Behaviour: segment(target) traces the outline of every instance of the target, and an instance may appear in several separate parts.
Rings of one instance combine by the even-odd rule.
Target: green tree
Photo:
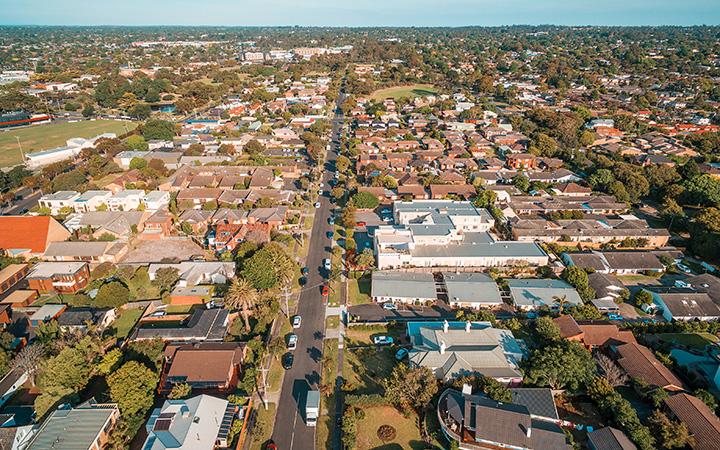
[[[169,399],[185,399],[190,397],[192,393],[192,388],[189,384],[185,383],[177,383],[179,384],[174,384],[168,396]]]
[[[354,206],[360,209],[374,209],[378,207],[379,203],[379,199],[374,195],[372,193],[363,191],[355,193],[351,198]]]
[[[159,269],[155,273],[155,277],[152,283],[159,288],[161,292],[170,292],[179,279],[179,273],[177,269],[172,267],[164,267]]]
[[[123,358],[123,354],[121,350],[117,348],[114,348],[104,355],[99,363],[97,367],[99,372],[104,375],[108,375],[117,369]]]
[[[528,192],[530,185],[529,179],[523,175],[517,175],[512,179],[513,185],[521,191],[526,192]]]
[[[670,420],[665,414],[658,410],[655,410],[648,420],[655,436],[658,436],[663,447],[667,449],[676,448],[682,448],[694,446],[694,438],[691,436],[687,427],[684,423]]]
[[[225,306],[234,309],[240,309],[245,325],[246,332],[250,332],[250,326],[249,319],[255,309],[259,296],[256,290],[250,282],[243,278],[236,278],[230,287],[225,297]]]
[[[171,122],[155,119],[151,119],[146,121],[142,128],[143,137],[147,140],[159,140],[172,141],[176,134],[175,125]]]
[[[126,143],[131,149],[136,150],[144,151],[148,150],[148,144],[142,136],[138,135],[131,135],[126,139]]]
[[[540,386],[548,386],[554,389],[562,389],[566,388],[575,391],[589,382],[595,374],[596,366],[591,354],[579,342],[567,341],[563,341],[548,347],[535,349],[527,363],[526,378],[529,383]]]
[[[546,342],[560,341],[561,337],[561,332],[559,327],[551,318],[547,316],[543,316],[535,320],[535,331],[541,339],[542,339]]]
[[[47,361],[40,377],[40,386],[45,390],[59,392],[63,388],[72,392],[78,392],[86,386],[93,371],[91,366],[84,353],[80,349],[73,347],[66,347],[56,356],[52,357]]]
[[[574,287],[580,296],[585,301],[591,301],[595,296],[595,292],[589,285],[589,281],[587,273],[584,270],[577,266],[570,266],[565,268],[561,274],[561,278]]]
[[[427,406],[437,391],[438,387],[436,379],[431,370],[424,366],[412,367],[405,364],[398,364],[393,370],[389,378],[384,380],[385,396],[389,402],[405,410],[413,409],[417,411],[421,410]]]
[[[129,167],[131,169],[143,169],[148,166],[148,161],[143,158],[137,157],[133,157],[130,162]]]
[[[715,412],[718,406],[718,402],[716,397],[708,391],[704,389],[698,389],[692,394],[704,402],[708,407],[711,411]]]
[[[122,366],[108,377],[107,380],[110,392],[110,396],[114,402],[117,402],[121,412],[124,415],[132,416],[143,413],[152,407],[154,399],[154,391],[158,382],[158,378],[157,374],[142,364],[136,361],[129,361]]]
[[[128,302],[130,293],[128,288],[121,281],[111,281],[104,284],[100,287],[94,300],[95,305],[99,307],[118,307]]]
[[[634,298],[636,305],[640,307],[640,306],[652,304],[653,300],[652,294],[648,291],[641,289],[635,293]]]

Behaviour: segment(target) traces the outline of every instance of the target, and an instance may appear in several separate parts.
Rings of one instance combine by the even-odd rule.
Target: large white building
[[[408,202],[397,201],[393,204],[395,225],[382,225],[375,231],[374,238],[375,250],[379,269],[385,269],[405,267],[484,267],[503,266],[544,265],[548,263],[548,256],[537,244],[529,242],[499,241],[493,238],[488,232],[494,225],[494,219],[486,210],[476,208],[469,202],[441,200],[425,200]]]

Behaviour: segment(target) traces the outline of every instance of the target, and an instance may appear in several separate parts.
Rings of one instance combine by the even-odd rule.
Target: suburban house
[[[26,278],[30,289],[34,289],[40,292],[55,292],[63,294],[73,294],[84,288],[89,283],[90,275],[88,264],[84,262],[40,262],[35,265],[30,273]]]
[[[614,275],[596,272],[588,274],[588,283],[595,293],[595,298],[591,302],[602,312],[606,312],[617,311],[619,308],[618,303],[623,303],[623,296],[629,296],[629,292],[622,282]]]
[[[605,427],[588,432],[588,447],[592,450],[637,450],[637,448],[633,442],[621,431],[612,427]]]
[[[89,190],[77,196],[72,206],[76,213],[85,213],[95,211],[102,205],[108,206],[107,205],[108,200],[112,197],[113,193],[108,190]]]
[[[139,211],[90,211],[92,212],[83,213],[77,222],[76,229],[89,229],[92,233],[93,237],[98,238],[104,234],[108,234],[117,238],[129,238],[135,232],[142,231],[145,218],[147,213]]]
[[[140,205],[146,193],[142,190],[124,190],[116,193],[111,197],[107,201],[108,210],[113,211],[127,211],[136,210]]]
[[[74,210],[74,201],[81,195],[75,191],[58,191],[53,193],[43,195],[38,200],[38,204],[40,208],[45,208],[50,210],[52,215],[57,215],[62,209]]]
[[[142,203],[147,211],[155,211],[166,208],[170,201],[170,193],[166,191],[149,191],[142,199]]]
[[[632,331],[626,330],[621,330],[614,324],[604,321],[577,321],[570,315],[563,315],[553,319],[554,323],[559,326],[561,337],[566,339],[580,342],[590,349],[601,347],[616,346],[626,343],[637,343]]]
[[[178,271],[179,278],[177,286],[181,287],[194,286],[202,284],[225,284],[227,281],[235,276],[235,264],[232,262],[210,261],[185,261],[178,263],[153,263],[149,265],[148,272],[151,281],[155,279],[157,271],[163,268],[172,268]]]
[[[154,409],[146,425],[147,437],[142,450],[190,449],[197,450],[212,450],[218,447],[227,445],[227,439],[235,414],[235,405],[229,404],[227,400],[203,394],[184,400],[166,400],[161,407]]]
[[[229,320],[229,311],[223,308],[214,308],[212,309],[196,309],[190,314],[185,319],[181,324],[173,327],[162,328],[144,327],[142,321],[139,327],[136,327],[131,337],[132,340],[150,340],[155,338],[159,338],[165,341],[189,342],[214,341],[222,341],[228,332],[227,327]]]
[[[556,310],[560,305],[560,300],[564,301],[564,306],[574,306],[581,305],[583,302],[576,290],[569,284],[562,280],[552,279],[510,279],[508,283],[511,298],[516,307],[522,310],[531,310],[546,306]]]
[[[476,450],[503,448],[519,449],[568,450],[573,447],[567,444],[565,432],[553,421],[533,417],[529,408],[524,405],[514,403],[501,403],[484,396],[472,395],[469,388],[460,392],[453,389],[448,389],[442,393],[438,401],[437,414],[443,432],[451,442],[456,441],[461,449]]]
[[[38,297],[37,291],[33,290],[17,289],[5,297],[1,302],[0,300],[0,305],[11,305],[11,309],[24,308],[30,306]]]
[[[703,321],[720,319],[720,308],[707,293],[701,292],[686,288],[674,288],[654,287],[645,289],[652,294],[653,302],[661,312],[664,318],[669,321],[676,320],[688,321],[691,320],[701,320]]]
[[[10,257],[15,257],[19,256],[28,259],[41,256],[50,243],[64,241],[70,237],[70,232],[50,216],[0,216],[0,249],[4,249]]]
[[[391,271],[372,271],[371,294],[372,299],[376,302],[393,302],[414,304],[415,303],[425,303],[434,302],[437,298],[437,294],[435,282],[432,273],[399,272]]]
[[[23,279],[29,272],[29,268],[28,264],[11,264],[0,271],[0,294],[3,294],[9,290]]]
[[[494,225],[494,219],[485,209],[478,209],[469,202],[438,200],[425,200],[408,202],[395,201],[393,205],[396,225],[382,225],[375,231],[373,239],[376,251],[378,268],[383,269],[406,267],[483,267],[525,265],[546,265],[549,257],[535,242],[496,241],[488,232]]]
[[[698,450],[709,449],[716,449],[720,448],[720,420],[716,414],[700,399],[686,393],[678,393],[663,400],[671,418],[675,419],[686,425],[690,434],[694,437],[694,443],[691,447]]]
[[[18,368],[8,371],[0,380],[0,408],[28,381],[29,377],[27,372]]]
[[[42,258],[49,261],[65,261],[69,262],[78,261],[82,261],[90,263],[101,263],[105,262],[116,263],[128,252],[128,246],[127,242],[121,241],[68,241],[51,243],[47,248]]]
[[[63,331],[72,330],[86,331],[89,324],[97,328],[97,330],[102,331],[116,319],[115,308],[74,307],[64,309],[57,319],[58,324]]]
[[[120,415],[117,403],[98,404],[92,399],[76,407],[72,407],[68,404],[63,404],[50,414],[48,418],[35,430],[27,449],[28,450],[67,449],[78,449],[99,450],[105,447],[109,439],[110,434]]]
[[[45,304],[38,309],[29,316],[28,319],[29,322],[32,327],[38,327],[41,323],[45,323],[54,320],[58,319],[67,307],[67,305],[63,304]]]
[[[443,272],[442,277],[449,304],[454,307],[459,308],[491,308],[499,306],[503,303],[497,284],[491,277],[483,273],[459,272]]]
[[[659,273],[665,270],[665,266],[653,252],[643,251],[591,251],[593,252],[565,253],[562,256],[563,261],[568,265],[574,265],[584,269],[593,269],[596,273],[613,274]]]
[[[223,343],[199,343],[175,345],[171,344],[166,347],[164,353],[164,367],[159,389],[166,393],[170,392],[175,384],[188,383],[194,391],[226,393],[232,392],[236,388],[247,349],[244,343],[221,342]]]
[[[504,384],[517,385],[522,382],[522,374],[519,369],[519,365],[524,356],[520,343],[515,339],[510,331],[494,328],[489,323],[481,322],[408,322],[407,331],[412,347],[409,351],[409,364],[429,368],[438,379],[446,380],[469,374],[478,373],[492,378]]]
[[[626,372],[629,377],[641,379],[650,385],[655,386],[671,391],[680,391],[685,389],[685,385],[664,365],[656,358],[651,349],[633,342],[623,344],[613,347],[617,360],[618,365]]]

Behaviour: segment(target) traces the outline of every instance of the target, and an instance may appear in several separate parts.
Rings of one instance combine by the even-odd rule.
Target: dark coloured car
[[[294,357],[292,353],[288,352],[286,353],[285,353],[282,359],[282,365],[285,370],[287,370],[291,369],[294,361]]]

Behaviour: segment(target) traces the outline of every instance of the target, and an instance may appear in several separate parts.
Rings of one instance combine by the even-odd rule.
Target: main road
[[[297,347],[294,351],[294,365],[285,374],[277,410],[272,438],[280,450],[307,450],[315,448],[315,427],[306,426],[305,409],[305,402],[308,390],[317,389],[321,381],[321,366],[325,321],[325,304],[321,295],[321,287],[327,278],[327,273],[322,267],[324,258],[331,258],[332,241],[326,234],[333,228],[327,223],[332,209],[329,192],[331,188],[329,183],[333,175],[343,123],[342,113],[339,108],[345,96],[341,91],[336,102],[336,115],[332,121],[331,142],[320,177],[323,193],[318,200],[320,206],[316,209],[309,243],[309,250],[306,262],[309,272],[306,285],[300,295],[297,312],[302,318],[302,325],[300,329],[294,330],[298,337]]]

